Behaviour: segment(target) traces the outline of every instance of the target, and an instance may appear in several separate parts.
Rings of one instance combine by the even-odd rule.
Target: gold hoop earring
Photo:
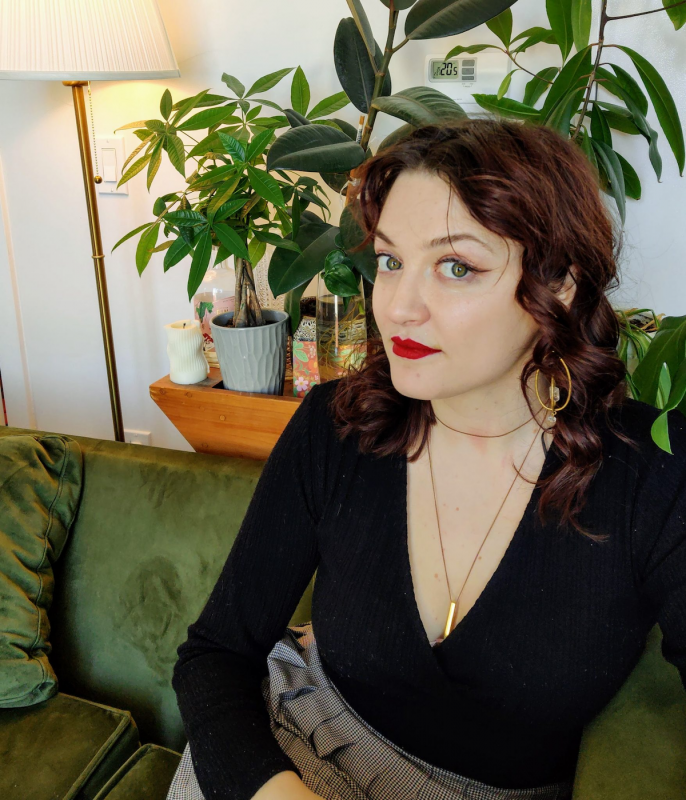
[[[572,384],[571,374],[565,362],[562,357],[558,356],[564,367],[568,379],[567,398],[565,402],[562,406],[557,407],[556,404],[559,400],[560,396],[560,390],[555,384],[555,379],[551,377],[551,381],[549,389],[552,407],[545,405],[541,399],[538,388],[538,379],[539,369],[536,370],[535,377],[535,389],[536,395],[543,408],[550,412],[546,420],[553,426],[556,422],[556,416],[557,412],[564,409],[568,404],[571,398]]]

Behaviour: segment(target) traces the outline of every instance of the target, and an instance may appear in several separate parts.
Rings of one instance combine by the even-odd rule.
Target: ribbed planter
[[[239,328],[226,327],[226,322],[233,318],[233,311],[217,315],[211,319],[210,323],[224,388],[230,390],[282,395],[284,387],[287,343],[289,328],[289,316],[286,312],[274,309],[261,309],[266,324],[260,326]]]

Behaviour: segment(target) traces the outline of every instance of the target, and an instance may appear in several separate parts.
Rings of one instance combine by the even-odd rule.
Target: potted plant
[[[225,389],[282,394],[289,313],[261,308],[255,290],[253,267],[264,255],[267,243],[301,256],[301,246],[295,239],[301,228],[327,223],[307,208],[310,204],[320,207],[325,217],[329,212],[325,193],[316,180],[304,177],[292,180],[280,169],[275,177],[264,168],[266,153],[274,138],[274,128],[287,123],[287,116],[273,117],[259,116],[263,105],[279,106],[263,98],[247,99],[276,85],[292,68],[264,75],[247,91],[236,77],[224,74],[223,81],[241,96],[234,101],[222,95],[213,95],[207,90],[174,103],[170,91],[165,90],[160,103],[161,118],[130,123],[117,130],[132,129],[141,142],[125,163],[120,186],[147,168],[147,185],[149,190],[161,163],[163,151],[185,180],[184,188],[155,199],[153,207],[154,219],[126,234],[114,247],[139,234],[135,263],[141,275],[155,252],[165,251],[164,272],[191,255],[191,262],[187,286],[189,301],[200,286],[215,248],[215,264],[233,255],[235,264],[235,311],[212,318],[211,323]],[[313,122],[348,103],[341,92],[320,102],[310,113]],[[292,97],[301,98],[308,81],[299,67],[293,79]],[[190,176],[186,178],[186,163],[194,165]],[[157,244],[161,232],[167,240]],[[207,132],[198,139],[196,130]]]

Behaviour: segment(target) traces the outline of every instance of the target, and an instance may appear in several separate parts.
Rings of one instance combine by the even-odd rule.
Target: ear
[[[568,309],[576,293],[576,281],[577,269],[575,264],[570,264],[569,271],[567,275],[563,286],[556,294],[559,299]]]

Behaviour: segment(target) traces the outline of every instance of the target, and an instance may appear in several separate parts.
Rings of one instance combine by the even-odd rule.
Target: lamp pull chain
[[[91,90],[91,85],[89,80],[87,84],[91,125],[91,130],[93,146],[93,150],[95,170],[94,181],[97,184],[102,183],[102,178],[99,173],[98,163],[98,159],[96,143],[93,110]]]

